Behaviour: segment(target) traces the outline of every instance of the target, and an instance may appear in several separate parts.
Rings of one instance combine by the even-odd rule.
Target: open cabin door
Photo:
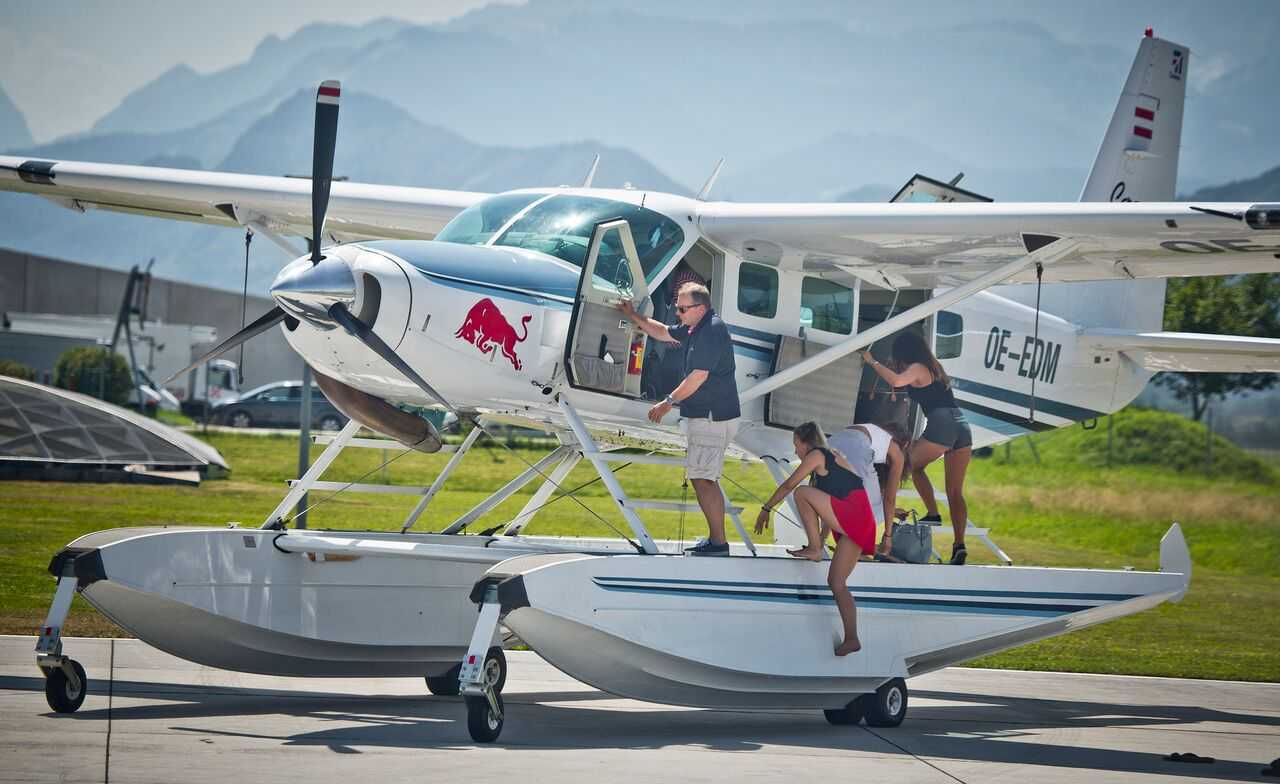
[[[565,362],[568,379],[573,387],[604,393],[640,398],[642,390],[641,381],[647,336],[621,314],[617,307],[622,300],[632,300],[641,314],[648,315],[652,310],[648,289],[628,221],[620,219],[597,224],[592,234],[571,320]]]
[[[960,202],[993,202],[991,198],[957,187],[957,183],[963,176],[963,172],[948,182],[944,182],[919,174],[915,175],[890,199],[890,203],[910,202],[915,203]]]

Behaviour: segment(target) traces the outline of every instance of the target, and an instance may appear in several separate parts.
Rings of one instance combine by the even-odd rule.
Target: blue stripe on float
[[[899,609],[930,612],[1047,617],[1053,617],[1096,608],[1100,605],[1058,605],[982,602],[971,602],[880,597],[854,593],[855,600],[864,608]],[[739,600],[777,603],[834,605],[834,599],[828,591],[824,594],[793,594],[689,588],[674,588],[609,585],[597,582],[603,588],[610,591],[664,595],[696,596],[702,598]]]
[[[1027,591],[947,589],[887,587],[868,587],[857,588],[863,592],[886,593],[912,595],[980,596],[991,597],[1049,599],[1069,599],[1091,601],[1120,601],[1137,598],[1142,594],[1127,594]],[[787,589],[801,591],[808,590],[823,593],[829,590],[825,584],[785,583],[746,581],[724,581],[666,578],[645,578],[612,576],[592,578],[599,584],[610,582],[633,584],[644,583],[649,584],[732,587]]]

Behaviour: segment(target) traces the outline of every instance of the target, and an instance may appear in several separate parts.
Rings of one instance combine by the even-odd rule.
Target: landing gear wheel
[[[903,678],[894,678],[881,686],[875,693],[862,697],[867,725],[875,727],[895,727],[900,725],[905,718],[908,702],[908,690]]]
[[[81,664],[73,659],[69,663],[73,669],[80,684],[79,688],[74,687],[64,671],[60,668],[51,670],[46,678],[45,691],[47,702],[51,709],[59,713],[72,713],[79,709],[83,703],[87,692],[87,680],[85,671]]]
[[[494,715],[487,699],[480,696],[466,696],[465,700],[468,714],[468,728],[471,738],[478,743],[490,743],[498,739],[505,720]],[[500,710],[504,710],[501,695],[495,693],[495,699]]]
[[[436,676],[425,676],[426,686],[431,694],[437,696],[457,696],[460,690],[459,675],[461,664],[451,667],[444,675]]]
[[[493,646],[488,650],[484,666],[484,682],[498,694],[503,690],[507,676],[507,663],[503,649],[499,646]],[[461,665],[459,664],[450,669],[446,674],[438,676],[425,676],[424,680],[430,693],[436,696],[457,696],[460,692],[459,676]]]
[[[484,670],[485,683],[489,685],[495,693],[502,693],[507,677],[507,662],[503,649],[499,646],[493,646],[487,651]]]
[[[343,425],[342,421],[337,417],[332,415],[327,415],[319,420],[319,429],[326,431],[333,431],[340,430]]]
[[[857,724],[862,720],[864,713],[863,698],[871,695],[863,695],[849,702],[844,708],[836,709],[825,709],[824,714],[826,719],[830,724],[840,726]]]

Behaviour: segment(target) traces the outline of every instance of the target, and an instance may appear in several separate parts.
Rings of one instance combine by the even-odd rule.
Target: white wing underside
[[[689,201],[689,210],[705,238],[752,261],[806,270],[848,283],[857,278],[889,287],[934,288],[958,286],[1027,253],[1027,235],[1070,238],[1074,248],[1044,268],[1043,282],[1154,278],[1280,271],[1280,232],[1253,230],[1241,221],[1195,211],[1187,203],[1100,203],[784,204]],[[234,215],[255,215],[276,233],[310,235],[310,182],[298,179],[69,161],[37,161],[0,155],[0,190],[38,194],[72,210],[102,209],[227,226],[240,226]],[[488,195],[483,193],[334,182],[325,233],[341,240],[387,238],[430,239],[457,213]],[[1243,213],[1251,204],[1198,204],[1228,213]],[[1024,283],[1036,280],[1030,268],[1008,282]]]
[[[700,227],[708,238],[750,260],[808,270],[849,274],[888,287],[936,288],[958,286],[1027,253],[1027,234],[1075,239],[1077,248],[1044,268],[1043,282],[1141,279],[1280,271],[1280,232],[1253,230],[1242,221],[1198,212],[1185,202],[1123,203],[972,203],[926,204],[705,204],[699,209]],[[1195,205],[1242,215],[1252,204]],[[1033,267],[1008,280],[1011,284],[1036,281]]]

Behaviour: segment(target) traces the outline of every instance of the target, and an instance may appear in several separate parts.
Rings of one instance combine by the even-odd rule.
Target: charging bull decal
[[[532,319],[532,315],[524,315],[521,322],[525,335],[517,336],[514,329],[491,299],[484,298],[472,306],[454,337],[473,343],[482,353],[491,354],[496,346],[500,346],[503,354],[518,372],[522,367],[522,363],[516,353],[516,344],[525,341],[528,335],[528,322]]]

